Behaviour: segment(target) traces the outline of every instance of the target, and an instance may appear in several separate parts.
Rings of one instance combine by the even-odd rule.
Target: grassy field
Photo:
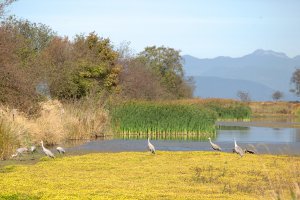
[[[300,177],[300,157],[264,155],[247,155],[242,158],[235,154],[214,152],[158,152],[155,156],[147,152],[101,153],[78,156],[72,156],[53,159],[43,158],[40,162],[33,165],[6,166],[0,169],[0,199],[121,199],[246,199],[296,199],[300,197],[299,191]]]
[[[267,117],[276,116],[300,116],[300,103],[286,102],[249,102],[249,106],[251,109],[254,117],[255,116],[269,116]]]

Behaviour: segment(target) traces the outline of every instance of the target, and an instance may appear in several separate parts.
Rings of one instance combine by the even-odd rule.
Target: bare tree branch
[[[0,18],[4,15],[5,11],[5,8],[9,5],[16,1],[17,0],[4,0],[4,1],[0,3]]]

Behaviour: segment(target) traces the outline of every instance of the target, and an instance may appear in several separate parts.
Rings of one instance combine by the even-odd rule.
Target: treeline
[[[99,94],[112,97],[119,99],[140,99],[147,100],[188,98],[192,96],[193,85],[191,80],[186,80],[184,76],[181,56],[179,51],[172,48],[155,46],[147,47],[141,52],[136,55],[129,54],[127,45],[116,49],[112,44],[109,38],[103,38],[94,32],[87,35],[76,35],[71,41],[69,38],[59,36],[49,27],[43,24],[32,23],[27,20],[18,19],[14,17],[9,17],[1,21],[0,30],[0,103],[19,109],[30,114],[35,113],[38,108],[37,102],[45,98],[49,97],[65,101],[71,100],[75,101],[84,97],[89,96],[97,97]]]

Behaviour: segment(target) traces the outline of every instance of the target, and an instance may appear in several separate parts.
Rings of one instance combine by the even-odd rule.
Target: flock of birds
[[[234,146],[235,144],[233,151],[233,152],[239,154],[242,158],[245,152],[246,153],[254,154],[256,153],[252,150],[247,149],[243,150],[240,146],[237,145],[235,138],[234,139]],[[222,151],[221,147],[218,145],[212,142],[210,137],[208,138],[211,145],[214,150],[218,151]],[[148,149],[151,153],[155,154],[155,148],[153,144],[151,144],[149,137],[148,139]]]
[[[15,155],[14,153],[11,157],[13,158],[23,156],[24,153],[29,152],[33,155],[37,150],[36,146],[32,146],[28,149],[27,147],[22,147],[17,149]],[[55,158],[55,155],[48,149],[44,147],[44,144],[42,140],[41,143],[40,141],[41,145],[43,151],[45,155],[51,158]],[[65,153],[65,149],[61,147],[57,147],[56,150],[57,150],[59,154],[63,154]]]
[[[19,148],[15,151],[17,152],[11,156],[12,158],[21,156],[26,152],[31,152],[32,154],[36,152],[37,150],[36,146],[31,146],[30,149],[29,149],[25,147]],[[237,144],[235,138],[234,139],[234,147],[233,152],[239,154],[241,157],[246,153],[254,154],[255,152],[251,150],[246,149],[244,150],[239,146]],[[40,141],[41,145],[43,151],[45,155],[51,158],[55,158],[55,155],[48,149],[44,147],[44,144],[42,140],[41,143]],[[222,151],[221,147],[218,145],[212,142],[210,137],[208,138],[212,148],[217,151]],[[153,154],[155,154],[155,150],[156,152],[154,145],[150,142],[150,138],[148,138],[148,150]],[[56,149],[60,155],[65,153],[65,149],[61,147],[57,147]]]

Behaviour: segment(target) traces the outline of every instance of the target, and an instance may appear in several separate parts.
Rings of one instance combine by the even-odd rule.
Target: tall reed
[[[129,102],[117,105],[111,112],[112,124],[114,130],[118,133],[132,133],[145,134],[168,133],[186,133],[201,134],[206,137],[206,134],[212,136],[215,132],[215,123],[217,116],[215,112],[200,106],[190,105],[176,104],[164,102]]]
[[[173,103],[188,104],[194,105],[203,106],[216,112],[218,116],[218,119],[222,120],[227,119],[235,119],[239,120],[246,119],[250,118],[251,114],[251,109],[248,104],[243,102],[230,99],[216,99],[218,98],[202,99],[196,98],[194,99],[188,99],[176,101],[173,101]]]
[[[13,151],[14,147],[16,147],[18,142],[18,141],[9,124],[7,123],[2,119],[0,119],[0,160],[8,158],[8,157]]]

